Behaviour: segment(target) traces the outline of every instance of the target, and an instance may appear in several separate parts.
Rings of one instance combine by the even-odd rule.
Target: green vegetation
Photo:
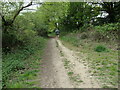
[[[80,78],[80,76],[78,75],[74,75],[70,77],[71,80],[75,82],[79,82],[79,83],[83,82]]]
[[[68,72],[68,75],[73,75],[73,72]]]
[[[48,37],[56,37],[56,34],[52,32],[49,32],[48,35]]]
[[[2,60],[0,60],[0,90],[2,87],[2,73],[1,75],[2,71]]]
[[[70,67],[69,63],[71,62],[66,59],[64,59],[64,65],[66,69],[70,68]]]
[[[100,45],[96,47],[95,46],[95,51],[98,52],[102,52],[107,50],[105,46],[101,45]]]
[[[71,34],[61,37],[61,39],[66,46],[73,49],[74,50],[78,51],[81,53],[77,55],[80,56],[81,60],[83,57],[83,61],[88,62],[88,66],[92,69],[90,71],[94,76],[98,77],[98,79],[103,82],[105,86],[116,87],[118,83],[117,84],[118,80],[118,53],[117,48],[119,48],[115,45],[117,45],[117,42],[114,42],[114,45],[113,43],[100,41],[99,42],[94,40],[94,41],[91,42],[91,38],[84,39],[78,38],[78,33],[71,33]],[[108,51],[109,49],[109,53]]]
[[[80,77],[80,75],[76,74],[78,75],[74,74],[74,73],[72,69],[71,69],[73,66],[73,64],[69,63],[71,62],[66,59],[63,60],[66,71],[67,69],[67,74],[68,74],[71,81],[76,83],[80,83],[83,82]]]
[[[117,45],[119,28],[120,24],[120,1],[116,2],[103,2],[97,3],[87,2],[32,2],[34,1],[26,2],[0,2],[0,6],[2,13],[0,11],[0,16],[2,20],[2,51],[3,59],[2,63],[3,69],[2,71],[3,75],[3,87],[23,87],[32,86],[33,82],[26,82],[27,79],[31,79],[36,75],[37,71],[31,70],[34,68],[38,68],[37,65],[41,57],[41,52],[44,46],[46,36],[47,37],[55,37],[54,31],[57,27],[61,33],[60,37],[65,43],[69,42],[71,44],[76,47],[76,49],[87,56],[86,61],[90,63],[90,67],[94,70],[90,71],[95,75],[100,76],[100,78],[106,80],[102,82],[111,84],[116,87],[117,83],[117,72],[118,72],[117,68],[118,62],[117,64],[118,58],[118,49]],[[37,8],[31,12],[28,7],[33,5],[37,5]],[[69,61],[65,60],[64,64],[67,69],[68,67]],[[104,13],[107,16],[103,16]],[[62,53],[61,54],[63,57]]]
[[[42,52],[43,47],[45,46],[45,42],[46,40],[40,37],[35,37],[37,38],[32,39],[32,43],[29,44],[29,46],[24,47],[21,49],[16,50],[15,53],[11,53],[6,55],[3,55],[3,75],[4,75],[2,79],[3,79],[3,86],[5,85],[6,87],[15,88],[15,87],[17,88],[22,87],[20,88],[24,87],[27,87],[25,83],[25,82],[28,83],[30,82],[26,82],[26,80],[30,80],[35,78],[37,76],[37,72],[40,70],[34,70],[32,69],[37,69],[39,68]],[[11,87],[11,83],[12,81],[12,85]],[[29,88],[31,86],[30,84]]]
[[[108,41],[113,40],[111,41],[118,39],[118,34],[120,23],[112,23],[108,24],[105,24],[101,26],[95,26],[96,33],[98,34],[96,37],[98,36],[99,39],[99,36],[102,36],[100,37],[107,40],[105,41],[110,40]]]
[[[79,28],[76,27],[72,28],[72,27],[67,29],[64,33],[62,33],[63,37],[62,35],[61,39],[66,46],[75,50],[78,52],[80,52],[81,53],[77,55],[81,57],[79,58],[83,58],[83,61],[87,62],[89,67],[92,69],[88,72],[92,73],[92,75],[96,76],[102,83],[103,84],[103,88],[106,87],[117,87],[118,83],[118,72],[119,74],[118,65],[118,37],[119,27],[120,23],[116,22],[112,23],[105,22],[107,23],[102,24],[104,22],[96,19],[99,23],[99,24],[95,26],[94,23],[90,24],[87,24],[83,22],[83,25]],[[68,34],[66,33],[68,29],[68,31],[71,31]],[[102,23],[100,23],[101,21]]]

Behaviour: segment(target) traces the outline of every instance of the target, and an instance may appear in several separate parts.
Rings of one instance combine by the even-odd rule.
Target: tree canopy
[[[68,31],[81,30],[81,28],[90,25],[101,25],[107,23],[115,23],[120,21],[120,15],[119,17],[120,11],[120,2],[103,2],[99,3],[85,2],[42,2],[36,3],[31,1],[26,4],[24,3],[26,2],[0,2],[0,6],[2,10],[2,12],[0,12],[0,15],[2,19],[3,35],[3,37],[5,37],[3,42],[5,47],[7,47],[9,38],[10,39],[11,38],[14,43],[14,44],[10,45],[11,48],[15,44],[19,42],[17,41],[22,42],[22,34],[26,32],[26,30],[30,31],[34,31],[37,34],[41,36],[47,36],[48,34],[48,32],[52,32],[57,28],[61,29],[60,30],[68,32]],[[26,8],[32,5],[36,5],[35,4],[39,5],[34,12],[29,12],[31,11],[25,12],[20,12],[22,11]],[[105,11],[102,13],[107,13],[108,15],[104,17],[99,17],[102,11]]]

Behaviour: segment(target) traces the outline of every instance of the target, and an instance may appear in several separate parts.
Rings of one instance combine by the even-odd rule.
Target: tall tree
[[[96,11],[96,7],[93,7],[91,4],[83,2],[70,2],[70,3],[67,16],[65,17],[67,18],[63,18],[65,19],[61,21],[63,22],[65,27],[67,26],[69,29],[70,30],[74,29],[78,29],[83,26],[83,25],[87,23],[87,24],[91,21],[92,17],[94,17],[98,15],[98,12]]]
[[[33,1],[30,1],[26,6],[24,2],[0,2],[0,6],[2,10],[1,11],[3,12],[0,12],[0,15],[2,19],[3,30],[6,31],[8,30],[6,29],[10,26],[12,26],[16,18],[20,13],[22,11],[26,8],[32,5],[33,5]],[[43,3],[38,3],[41,4]]]
[[[37,23],[35,25],[36,29],[40,34],[44,32],[45,33],[49,31],[52,31],[56,28],[58,28],[57,24],[57,22],[59,26],[60,24],[60,20],[65,17],[65,16],[67,12],[67,7],[68,9],[67,3],[61,2],[47,2],[42,5],[43,6],[38,7],[38,9],[34,14],[34,18],[33,16],[34,20],[33,19],[34,23]]]
[[[114,12],[115,14],[114,9],[114,7],[113,2],[104,2],[101,4],[103,8],[103,11],[106,11],[108,14],[107,18],[109,19],[109,22],[114,22],[115,21],[115,17]]]
[[[120,17],[119,14],[120,16],[120,1],[118,2],[106,2],[100,3],[102,6],[102,10],[100,11],[104,11],[108,13],[108,16],[106,18],[110,24],[111,23],[117,22]]]

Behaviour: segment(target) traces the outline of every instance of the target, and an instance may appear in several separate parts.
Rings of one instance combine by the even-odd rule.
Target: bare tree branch
[[[28,5],[22,7],[18,10],[13,18],[12,23],[14,22],[16,18],[23,9],[28,7],[32,5],[40,4],[44,4],[43,3],[39,3],[33,4],[32,0]]]
[[[11,20],[5,20],[4,14],[3,16],[1,12],[0,11],[0,15],[2,19],[2,23],[3,22],[5,26],[11,26],[14,22],[16,18],[20,13],[21,11],[30,6],[33,5],[40,4],[44,4],[42,3],[35,3],[33,4],[33,1],[31,1],[31,2],[27,4],[27,5],[20,8],[15,14]]]
[[[23,9],[32,5],[32,1],[27,5],[22,7],[18,10],[13,18],[12,23],[14,22],[16,18]]]
[[[2,17],[2,22],[4,22],[5,24],[6,21],[3,15],[1,14],[3,13],[0,13],[1,19]]]

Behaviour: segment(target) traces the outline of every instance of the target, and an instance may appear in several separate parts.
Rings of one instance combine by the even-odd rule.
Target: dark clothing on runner
[[[61,32],[57,29],[58,30],[55,30],[56,35],[59,35],[60,33]]]

